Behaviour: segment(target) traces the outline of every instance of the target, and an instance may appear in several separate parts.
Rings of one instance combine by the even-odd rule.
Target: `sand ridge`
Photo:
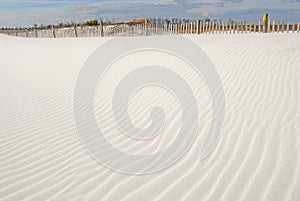
[[[198,161],[199,148],[204,139],[210,124],[211,116],[210,99],[203,83],[195,77],[185,64],[173,67],[186,78],[196,92],[201,117],[199,124],[201,128],[194,144],[187,154],[174,165],[158,173],[141,176],[135,176],[117,173],[104,167],[92,158],[83,147],[78,137],[73,117],[72,99],[76,79],[83,64],[91,53],[100,45],[106,42],[108,38],[56,39],[24,39],[0,35],[0,138],[0,200],[180,200],[300,200],[300,176],[299,172],[300,96],[300,34],[230,34],[226,35],[193,35],[187,36],[206,52],[215,66],[221,78],[225,91],[226,105],[225,122],[220,140],[214,152],[204,161]],[[180,108],[176,103],[176,99],[162,90],[155,96],[146,98],[154,88],[149,88],[136,94],[130,107],[133,121],[142,126],[147,125],[147,109],[159,97],[165,97],[164,101],[155,102],[165,107],[170,113],[168,117],[169,125],[164,134],[149,142],[137,142],[116,133],[112,125],[113,120],[110,111],[109,100],[102,99],[100,92],[96,96],[95,108],[98,122],[107,133],[107,137],[117,148],[134,153],[146,153],[164,148],[172,139],[172,134],[180,118],[178,114]],[[117,70],[137,58],[137,62],[152,61],[154,56],[157,63],[170,64],[172,58],[165,55],[157,55],[151,53],[153,57],[144,58],[145,52],[120,61],[110,73],[117,79],[125,74],[127,69]],[[102,81],[109,83],[110,76]],[[143,111],[140,105],[148,105]]]

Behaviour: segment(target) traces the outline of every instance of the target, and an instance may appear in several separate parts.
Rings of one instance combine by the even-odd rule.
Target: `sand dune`
[[[111,98],[114,87],[126,73],[144,62],[170,66],[188,82],[196,95],[199,112],[199,127],[198,136],[191,148],[185,156],[171,167],[153,174],[136,176],[118,173],[99,164],[82,145],[77,134],[73,111],[73,96],[75,84],[82,66],[90,54],[99,46],[107,42],[111,38],[51,39],[25,39],[0,35],[0,191],[0,200],[129,200],[229,200],[250,200],[295,201],[300,200],[300,70],[300,34],[252,34],[234,35],[215,35],[187,36],[204,50],[216,67],[224,87],[226,104],[225,121],[219,142],[213,153],[203,160],[199,160],[199,152],[211,124],[212,112],[210,97],[204,82],[196,76],[187,64],[166,54],[158,54],[154,51],[135,53],[113,64],[97,89],[95,96],[95,113],[99,126],[104,132],[107,139],[116,147],[129,153],[144,154],[162,150],[172,142],[175,132],[180,126],[180,105],[174,97],[165,90],[152,87],[145,88],[135,94],[129,104],[129,114],[136,125],[142,128],[149,124],[148,110],[155,105],[161,105],[166,111],[166,128],[157,138],[145,141],[139,141],[126,137],[113,125],[114,119],[111,110]]]

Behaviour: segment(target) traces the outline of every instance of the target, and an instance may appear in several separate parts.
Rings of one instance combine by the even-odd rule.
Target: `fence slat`
[[[56,37],[54,26],[52,26],[52,30],[53,38],[57,38]]]
[[[244,33],[244,25],[242,21],[241,24],[241,33]]]
[[[202,31],[202,19],[200,22],[199,29],[200,27],[200,32],[199,32],[201,35]]]
[[[224,35],[225,28],[224,30],[225,26],[224,28],[224,22],[222,22],[222,32]]]
[[[233,29],[232,27],[233,31],[233,34],[235,34],[236,30],[236,24],[237,26],[236,22],[233,22],[232,26],[233,24]]]
[[[292,27],[292,31],[294,34],[295,28],[295,23],[293,21]]]
[[[210,34],[211,28],[211,22],[209,22],[208,25],[208,31]]]

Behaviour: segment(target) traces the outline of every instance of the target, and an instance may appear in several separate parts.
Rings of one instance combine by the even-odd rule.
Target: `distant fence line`
[[[121,24],[105,26],[76,26],[65,28],[39,29],[4,30],[1,30],[0,33],[21,37],[36,38],[54,38],[77,37],[102,37],[125,36],[141,36],[160,35],[183,34],[207,34],[230,33],[265,33],[280,32],[284,33],[291,32],[295,32],[299,33],[300,29],[300,22],[296,23],[295,22],[291,23],[282,21],[271,20],[263,21],[259,20],[240,22],[207,22],[200,20],[196,20],[191,22],[179,23],[157,24],[146,23],[144,24],[134,24],[130,25],[126,24]]]

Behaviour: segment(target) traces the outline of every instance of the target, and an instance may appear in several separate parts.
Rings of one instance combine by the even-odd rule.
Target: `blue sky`
[[[0,27],[31,26],[35,23],[40,24],[56,24],[60,22],[80,22],[92,19],[101,19],[124,20],[143,17],[175,17],[196,19],[209,18],[221,19],[224,21],[229,19],[240,20],[249,20],[260,19],[263,12],[268,12],[271,19],[276,19],[292,21],[300,21],[300,0],[154,0],[150,1],[146,0],[89,0],[85,1],[81,0],[0,0]]]

